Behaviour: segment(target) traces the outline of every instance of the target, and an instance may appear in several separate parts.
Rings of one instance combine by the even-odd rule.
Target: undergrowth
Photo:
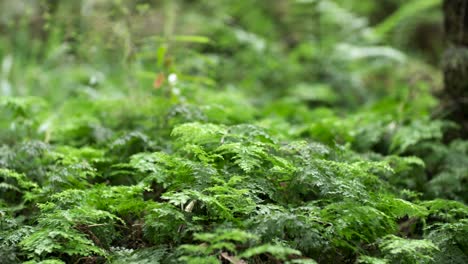
[[[251,10],[248,1],[202,1],[198,4],[190,3],[178,4],[189,8],[186,17],[196,16],[198,8],[209,6],[219,11],[208,24],[202,15],[195,20],[207,26],[199,30],[203,37],[163,32],[164,38],[152,37],[133,42],[136,47],[123,57],[126,67],[88,74],[80,66],[80,61],[96,67],[83,50],[67,44],[63,55],[54,48],[53,36],[60,37],[61,24],[38,57],[49,57],[48,63],[54,63],[53,56],[70,56],[76,60],[60,70],[35,63],[24,67],[29,71],[47,75],[38,85],[42,90],[30,93],[38,96],[23,96],[22,92],[4,92],[0,102],[0,263],[238,263],[468,263],[468,257],[468,141],[447,137],[458,125],[433,114],[438,101],[430,94],[440,82],[432,68],[398,50],[385,46],[364,18],[340,6],[338,1],[285,1],[291,12],[275,20],[277,7],[260,4]],[[19,81],[18,65],[24,62],[19,53],[8,48],[11,43],[2,38],[3,71],[13,85],[32,87],[34,78],[27,74]],[[335,32],[314,40],[317,29],[298,25],[303,18],[311,19],[318,13],[325,28]],[[130,13],[137,17],[153,7],[128,5],[121,16]],[[386,32],[399,21],[394,18],[378,27]],[[291,43],[283,43],[277,31],[290,35]],[[62,84],[79,88],[51,96],[53,90],[73,89]],[[163,9],[174,16],[174,6],[166,4]],[[74,73],[67,79],[59,79],[63,72]],[[17,64],[11,69],[7,62],[13,58]],[[256,27],[252,20],[262,21],[262,26]],[[222,17],[221,12],[228,12],[231,17]],[[286,32],[288,27],[295,27],[295,32]]]

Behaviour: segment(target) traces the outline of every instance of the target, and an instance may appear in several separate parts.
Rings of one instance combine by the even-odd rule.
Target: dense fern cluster
[[[466,174],[466,142],[454,140],[448,147],[440,142],[445,124],[439,121],[428,121],[425,127],[418,120],[392,128],[393,119],[381,120],[376,130],[373,115],[358,113],[344,117],[317,110],[306,114],[323,118],[305,123],[288,119],[288,115],[277,115],[273,123],[270,116],[257,118],[253,123],[219,121],[219,117],[206,115],[207,106],[193,108],[181,102],[162,107],[154,102],[160,98],[139,102],[139,108],[118,112],[118,102],[104,104],[100,101],[86,100],[81,102],[89,108],[73,118],[67,105],[59,114],[78,121],[66,120],[70,127],[52,122],[46,110],[36,113],[29,100],[13,97],[4,107],[22,113],[11,117],[13,122],[34,115],[35,122],[2,127],[12,142],[5,141],[1,152],[2,242],[2,262],[15,262],[29,259],[32,263],[87,262],[111,262],[216,263],[242,260],[254,263],[323,263],[357,261],[361,263],[427,263],[446,261],[447,254],[454,258],[446,263],[462,263],[466,260],[468,223],[464,220],[468,215],[468,207],[459,202],[466,201],[462,183]],[[299,132],[284,131],[282,122]],[[12,132],[21,131],[30,130],[29,136]],[[436,197],[460,200],[427,200]],[[122,123],[132,117],[134,124]],[[102,138],[98,131],[106,131]],[[116,116],[109,120],[108,113]],[[373,148],[381,149],[379,155]]]

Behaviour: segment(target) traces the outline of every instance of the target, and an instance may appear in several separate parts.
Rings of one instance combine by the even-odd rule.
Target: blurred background
[[[441,1],[427,0],[277,0],[273,1],[251,0],[159,0],[155,1],[103,0],[83,0],[69,1],[47,0],[1,0],[0,5],[2,15],[0,19],[0,95],[23,96],[27,95],[42,96],[55,105],[72,96],[144,96],[157,90],[153,86],[162,86],[169,73],[176,73],[180,80],[223,89],[230,87],[241,90],[258,92],[260,104],[274,98],[299,97],[309,102],[351,108],[390,96],[402,97],[415,96],[422,90],[437,91],[440,87],[439,63],[443,45]],[[408,85],[414,89],[408,94]]]

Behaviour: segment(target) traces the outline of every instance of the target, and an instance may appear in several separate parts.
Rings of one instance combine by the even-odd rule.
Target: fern
[[[207,145],[220,144],[222,137],[228,132],[223,126],[211,124],[187,123],[182,125],[175,127],[171,135],[177,137],[180,142],[185,143],[195,143],[201,145]]]
[[[242,253],[238,252],[238,248],[243,244],[255,243],[257,237],[247,232],[235,229],[218,229],[212,233],[199,233],[194,235],[194,238],[199,241],[203,242],[203,244],[195,245],[183,245],[179,248],[187,255],[181,257],[180,260],[189,263],[221,263],[214,256],[231,261],[242,262],[241,258],[249,259],[257,255],[270,255],[272,260],[287,260],[290,256],[295,255],[299,256],[302,254],[299,251],[280,245],[265,244],[248,248]]]
[[[124,160],[132,155],[140,152],[144,152],[155,148],[155,144],[151,141],[149,137],[142,133],[138,132],[130,132],[130,133],[119,138],[118,138],[111,143],[109,147],[109,152],[111,155],[118,156],[118,159]]]
[[[41,133],[40,128],[41,123],[44,117],[43,113],[47,110],[47,102],[41,98],[35,97],[0,97],[0,111],[2,114],[2,118],[0,122],[1,140],[5,142],[12,142],[21,141],[21,138],[37,139]]]
[[[234,163],[240,167],[244,172],[248,173],[252,171],[253,169],[261,167],[262,163],[262,159],[267,155],[261,145],[244,146],[240,143],[227,143],[229,144],[224,144],[217,148],[217,150],[221,155],[234,154]]]
[[[38,261],[29,261],[23,263],[32,264],[62,264],[66,263],[62,261],[57,259],[46,259],[48,260]]]
[[[150,248],[139,250],[130,249],[122,248],[112,248],[113,254],[110,258],[110,263],[119,264],[129,263],[142,264],[159,263],[164,261],[166,257],[168,249],[163,247],[156,247],[154,248]]]
[[[254,205],[253,201],[248,196],[248,190],[244,189],[237,189],[230,186],[227,182],[224,186],[214,186],[206,189],[202,192],[191,190],[185,190],[179,193],[168,193],[162,196],[163,199],[167,199],[171,203],[183,207],[190,200],[199,201],[203,207],[206,207],[208,219],[224,219],[234,221],[237,215],[249,214],[253,209]],[[231,185],[234,180],[231,179]]]
[[[18,263],[22,253],[20,249],[19,244],[26,236],[30,235],[33,230],[32,226],[23,225],[23,221],[19,218],[13,218],[9,216],[4,212],[2,207],[0,210],[0,225],[1,227],[0,232],[0,261],[6,263]]]
[[[433,256],[438,249],[438,248],[433,242],[426,240],[414,240],[404,239],[391,235],[384,238],[382,242],[380,242],[380,246],[386,257],[391,262],[418,263],[431,263],[433,260]]]
[[[100,255],[105,255],[104,251],[98,247],[95,246],[93,242],[77,231],[72,230],[68,230],[65,232],[61,230],[47,229],[41,229],[43,230],[38,230],[21,242],[21,247],[27,252],[31,252],[31,256],[45,256],[53,252],[58,252],[72,256],[75,255],[87,256]]]
[[[249,258],[256,255],[267,254],[269,254],[280,260],[285,260],[290,256],[295,255],[300,256],[301,252],[300,251],[289,248],[282,246],[276,245],[266,244],[260,246],[254,247],[247,250],[240,255],[240,257]]]
[[[132,212],[139,212],[146,206],[134,196],[142,194],[143,187],[115,187],[110,189],[94,188],[86,191],[82,190],[71,190],[59,193],[52,197],[52,202],[40,205],[41,213],[38,218],[38,225],[34,227],[33,232],[22,240],[20,244],[21,248],[32,257],[43,258],[59,253],[68,255],[72,257],[81,256],[107,256],[109,252],[105,250],[116,237],[117,233],[115,228],[119,224],[125,224],[121,218],[117,217],[114,213],[126,216]],[[123,198],[131,203],[120,204]]]
[[[397,153],[401,153],[405,152],[409,148],[425,140],[431,140],[433,139],[438,140],[442,139],[443,132],[443,128],[448,124],[442,121],[424,122],[418,121],[408,125],[410,126],[400,128],[397,132],[393,138],[391,146],[390,145],[391,150]]]
[[[463,201],[468,201],[468,197],[465,195],[465,191],[462,184],[467,180],[468,174],[468,162],[466,162],[468,155],[468,144],[466,141],[456,140],[452,142],[438,154],[442,153],[439,166],[440,166],[440,172],[435,175],[428,183],[428,188],[430,193],[437,197],[445,197]]]
[[[358,263],[373,264],[388,264],[388,261],[385,259],[373,257],[367,256],[360,256],[357,261]]]
[[[188,216],[182,210],[178,210],[178,208],[170,204],[156,204],[148,209],[151,209],[145,217],[145,221],[144,228],[145,236],[151,241],[156,243],[179,242],[179,241],[187,231]],[[181,229],[185,225],[187,229]],[[190,231],[190,226],[188,226],[188,227]],[[182,233],[180,232],[185,231]]]
[[[390,216],[379,210],[369,206],[356,206],[350,207],[349,203],[344,202],[328,205],[322,212],[324,219],[329,221],[334,224],[330,227],[330,231],[334,233],[333,244],[338,247],[343,247],[355,250],[359,243],[359,242],[374,243],[379,238],[395,231],[395,224],[393,220]]]
[[[37,191],[39,187],[35,182],[29,180],[24,174],[20,174],[8,169],[0,169],[0,204],[6,203],[20,205],[16,208],[10,208],[13,210],[17,210],[22,209],[22,204],[33,199],[33,193]]]
[[[279,206],[271,205],[259,205],[254,215],[247,221],[257,235],[259,235],[262,240],[266,242],[277,239],[285,241],[290,240],[287,242],[290,247],[298,249],[309,255],[313,255],[326,250],[330,233],[325,228],[325,222],[320,215],[320,208],[313,206],[306,206],[295,209],[290,209]]]

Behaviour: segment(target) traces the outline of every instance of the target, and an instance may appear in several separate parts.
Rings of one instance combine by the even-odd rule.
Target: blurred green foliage
[[[0,228],[0,263],[467,263],[468,142],[450,137],[458,125],[444,119],[444,112],[434,95],[441,91],[441,77],[437,67],[442,42],[440,1],[309,0],[243,1],[173,0],[158,1],[94,0],[66,1],[49,0],[0,2]]]

